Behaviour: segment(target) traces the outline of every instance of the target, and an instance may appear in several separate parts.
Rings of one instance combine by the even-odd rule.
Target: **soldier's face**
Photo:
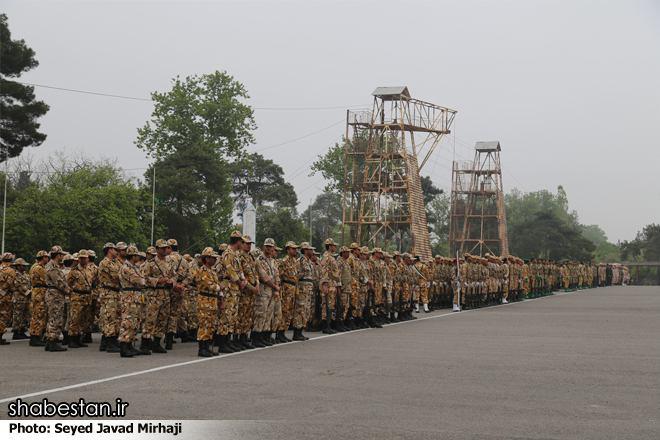
[[[85,267],[86,266],[88,262],[88,258],[84,257],[80,257],[82,258],[79,258],[79,263],[81,267]]]
[[[298,251],[297,248],[294,248],[290,247],[288,248],[287,249],[287,254],[292,257],[296,257],[298,255]]]
[[[159,247],[161,248],[157,248],[157,252],[158,256],[162,258],[168,255],[169,253],[168,248],[166,247]]]

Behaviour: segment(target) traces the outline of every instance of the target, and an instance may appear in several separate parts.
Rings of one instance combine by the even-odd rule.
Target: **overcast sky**
[[[257,110],[256,145],[249,147],[280,163],[297,190],[302,208],[323,188],[322,177],[308,177],[309,164],[344,133],[345,108],[370,104],[373,88],[385,85],[407,85],[413,96],[458,110],[453,131],[424,169],[437,185],[449,191],[454,143],[457,160],[472,158],[475,140],[500,140],[505,190],[515,187],[527,191],[563,186],[582,223],[601,225],[611,241],[630,239],[646,224],[660,221],[660,1],[527,1],[278,1],[57,1],[3,0],[13,38],[24,38],[37,54],[40,66],[21,80],[47,85],[147,98],[152,90],[167,90],[172,77],[226,70],[247,86],[253,107],[326,107],[307,111]],[[140,176],[148,161],[133,143],[138,129],[151,113],[152,103],[79,94],[39,88],[36,94],[52,107],[41,125],[48,138],[42,146],[25,152],[38,160],[59,151],[116,159],[119,165]],[[268,148],[312,133],[303,139]]]

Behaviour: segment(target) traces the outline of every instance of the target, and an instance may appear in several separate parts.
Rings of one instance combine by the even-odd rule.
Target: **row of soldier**
[[[178,254],[176,240],[159,240],[144,252],[123,242],[104,244],[102,261],[96,266],[94,251],[82,250],[72,256],[55,245],[49,252],[39,251],[28,275],[28,263],[8,253],[3,254],[0,273],[0,336],[11,323],[15,339],[29,338],[24,332],[29,321],[30,346],[43,346],[50,352],[86,347],[96,325],[101,333],[100,350],[131,357],[141,354],[164,353],[173,348],[176,336],[183,342],[199,341],[199,356],[209,356],[289,342],[285,332],[292,327],[294,340],[306,340],[304,329],[322,330],[325,334],[381,325],[395,321],[415,319],[411,312],[452,305],[454,311],[545,294],[557,288],[584,288],[603,284],[600,269],[591,264],[534,259],[528,262],[512,256],[502,258],[488,254],[484,258],[467,254],[459,260],[438,256],[427,261],[407,253],[388,253],[379,248],[360,247],[357,243],[339,248],[332,239],[325,240],[323,256],[307,243],[286,242],[284,258],[276,259],[279,249],[273,239],[265,239],[262,248],[254,248],[252,239],[235,231],[226,245],[221,245],[217,252],[210,246],[194,257]],[[139,347],[134,346],[139,333]]]

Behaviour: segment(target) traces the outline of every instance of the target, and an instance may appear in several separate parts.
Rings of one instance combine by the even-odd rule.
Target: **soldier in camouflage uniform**
[[[384,252],[383,255],[384,259],[383,261],[385,273],[384,295],[385,299],[385,310],[386,320],[389,322],[396,322],[393,305],[394,285],[394,279],[396,268],[392,258],[393,258],[391,254]]]
[[[241,290],[246,286],[245,278],[241,267],[240,258],[240,254],[243,243],[242,235],[238,230],[231,233],[228,247],[223,253],[220,260],[216,265],[224,288],[224,296],[223,307],[219,314],[219,325],[217,339],[217,344],[221,353],[231,353],[244,350],[244,348],[232,340],[232,335],[236,330],[238,319],[239,302]]]
[[[336,296],[340,290],[341,286],[339,267],[334,255],[337,245],[331,238],[327,238],[324,243],[326,249],[320,261],[321,269],[320,287],[321,291],[322,307],[321,306],[322,320],[321,324],[323,333],[332,334],[336,332],[332,325],[335,315]]]
[[[47,290],[45,296],[47,308],[48,321],[46,329],[46,341],[45,350],[51,352],[67,351],[68,350],[59,343],[59,339],[64,329],[65,313],[65,297],[71,293],[61,266],[64,255],[61,247],[57,246],[53,246],[50,252],[50,261],[45,265]]]
[[[350,251],[347,246],[342,246],[339,251],[339,257],[337,260],[340,274],[341,290],[338,299],[338,305],[336,311],[337,318],[335,330],[340,331],[345,331],[350,330],[344,325],[344,321],[348,319],[348,314],[352,292],[353,279],[351,266],[349,260]]]
[[[69,320],[68,324],[69,348],[79,348],[88,346],[82,340],[82,335],[85,330],[85,312],[87,308],[91,306],[92,281],[91,278],[92,274],[86,267],[88,260],[88,251],[83,249],[78,252],[78,264],[71,268],[66,278],[71,291],[70,297]]]
[[[307,242],[302,242],[300,246],[302,253],[298,260],[298,286],[294,309],[293,326],[294,330],[293,341],[304,341],[308,339],[303,333],[311,314],[311,299],[314,294],[315,272],[312,260],[314,248]]]
[[[219,354],[212,351],[212,345],[214,336],[217,329],[217,322],[218,312],[223,295],[223,290],[214,267],[219,256],[211,247],[206,247],[201,254],[202,264],[194,273],[194,283],[197,289],[197,315],[198,328],[196,338],[198,342],[198,356],[203,357],[209,357]]]
[[[98,291],[98,267],[96,264],[96,253],[92,250],[87,250],[88,256],[88,263],[86,269],[90,272],[90,276],[92,281],[92,292],[90,296],[89,305],[85,310],[84,319],[84,326],[85,332],[82,341],[85,343],[92,343],[92,333],[94,330],[94,326],[98,319],[100,310],[100,305],[98,299],[99,292]]]
[[[99,264],[98,276],[99,290],[98,300],[100,304],[99,319],[99,325],[102,335],[99,350],[117,354],[120,350],[117,338],[119,333],[119,326],[121,317],[120,304],[120,291],[119,275],[123,262],[120,261],[116,246],[112,243],[106,243],[103,248],[104,256],[103,260]]]
[[[12,328],[13,332],[12,340],[28,339],[27,333],[25,335],[27,321],[29,313],[29,306],[31,293],[30,278],[26,271],[29,265],[24,259],[18,258],[12,264],[16,272],[13,284],[11,287],[13,308]]]
[[[252,250],[253,241],[249,235],[243,235],[243,242],[240,254],[240,263],[246,282],[245,286],[241,291],[238,310],[239,315],[236,332],[238,335],[237,343],[246,349],[252,349],[256,348],[252,343],[248,336],[253,326],[254,316],[254,306],[255,298],[259,290],[259,279],[256,264],[256,260]]]
[[[146,254],[139,252],[136,246],[128,246],[126,253],[126,259],[120,270],[120,282],[121,286],[120,305],[121,319],[118,339],[120,347],[120,357],[133,357],[142,353],[133,346],[139,327],[138,317],[141,310],[141,305],[144,301],[143,290],[146,286],[146,281],[139,267],[146,258]],[[144,354],[151,354],[146,349]]]
[[[46,328],[47,316],[45,299],[46,289],[46,277],[45,266],[48,261],[48,253],[44,250],[39,250],[36,255],[36,261],[30,269],[29,274],[32,288],[31,299],[31,306],[30,337],[29,346],[44,346],[43,337]]]
[[[3,335],[7,328],[11,325],[12,313],[12,301],[11,286],[12,286],[17,272],[10,266],[13,260],[13,255],[7,251],[1,256],[0,277],[0,345],[7,345],[10,343],[4,340]]]
[[[168,247],[168,257],[175,273],[175,281],[170,292],[170,306],[165,341],[165,350],[172,350],[175,334],[180,337],[182,342],[191,342],[194,338],[189,338],[187,334],[188,326],[185,320],[186,313],[184,297],[187,295],[188,286],[190,282],[189,264],[178,251],[178,242],[174,239],[167,240]]]
[[[272,238],[266,238],[263,247],[263,254],[257,258],[257,271],[259,275],[259,292],[255,300],[254,309],[254,324],[251,336],[252,344],[259,348],[273,345],[275,341],[271,339],[270,335],[273,328],[273,324],[277,322],[276,311],[276,303],[279,302],[280,288],[280,278],[275,257],[277,248],[275,242]]]
[[[151,288],[147,299],[146,314],[143,325],[140,351],[145,351],[149,349],[154,353],[167,353],[167,350],[159,343],[167,330],[167,326],[170,313],[170,305],[171,291],[176,281],[176,274],[168,254],[169,245],[166,240],[160,239],[155,242],[157,254],[153,259],[146,262],[144,266],[144,274],[147,286]]]
[[[359,244],[354,242],[349,245],[350,251],[349,263],[351,267],[352,283],[350,303],[351,316],[349,326],[350,329],[357,328],[365,328],[366,324],[363,320],[363,305],[361,300],[362,294],[362,282],[367,278],[365,274],[364,278],[362,264],[360,260],[361,252]]]
[[[286,337],[285,333],[292,324],[295,304],[298,288],[298,274],[299,270],[298,253],[298,247],[295,242],[290,241],[285,244],[286,256],[281,259],[278,266],[281,283],[281,299],[282,317],[278,325],[275,338],[278,342],[283,343],[292,342]]]

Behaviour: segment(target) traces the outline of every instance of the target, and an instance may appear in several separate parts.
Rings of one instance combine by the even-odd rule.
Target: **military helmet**
[[[123,250],[127,249],[128,245],[125,242],[121,241],[116,243],[116,248],[119,250]]]
[[[138,253],[138,249],[136,246],[132,245],[130,246],[128,246],[126,251],[126,255],[129,256],[137,255]]]
[[[276,247],[276,246],[275,242],[273,238],[266,238],[263,245],[265,246],[269,246]]]
[[[170,247],[170,246],[166,240],[162,239],[158,239],[155,244],[155,247],[158,248],[163,248]]]
[[[23,258],[18,258],[11,264],[16,266],[20,265],[25,266],[29,266],[30,264],[26,262]]]
[[[51,248],[50,253],[51,256],[59,254],[64,254],[64,252],[61,246],[55,245]]]

